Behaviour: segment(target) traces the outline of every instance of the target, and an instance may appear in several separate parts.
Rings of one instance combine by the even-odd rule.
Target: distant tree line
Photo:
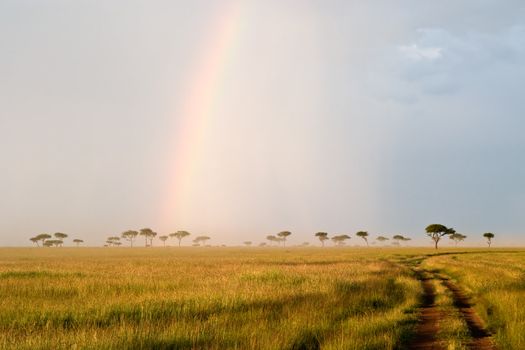
[[[335,246],[341,246],[345,245],[347,240],[352,238],[347,234],[341,234],[330,237],[327,232],[318,232],[313,235],[320,241],[323,248],[325,246],[325,242],[331,240]],[[270,241],[270,246],[273,243],[278,246],[282,244],[283,248],[285,246],[287,237],[289,237],[292,233],[289,231],[282,231],[275,235],[270,235],[266,236],[266,240]],[[368,239],[370,234],[366,231],[357,231],[356,236],[362,239],[368,247],[369,243]],[[408,241],[412,239],[405,237],[401,235],[396,235],[392,237],[397,246],[399,241]],[[390,239],[384,236],[380,236],[376,238],[380,242],[384,242]],[[245,241],[244,245],[248,246],[252,245],[252,241]],[[305,242],[300,245],[303,246],[308,246],[309,242]],[[264,241],[258,245],[261,246],[265,246],[267,245]]]
[[[454,242],[456,246],[467,238],[467,236],[457,232],[453,229],[440,224],[433,224],[426,227],[425,232],[431,238],[434,243],[434,247],[438,250],[438,245],[442,238],[447,236]],[[347,240],[352,238],[347,234],[341,234],[330,237],[327,232],[320,231],[313,235],[320,241],[322,247],[325,247],[325,242],[331,240],[335,246],[341,246],[345,245]],[[277,245],[285,246],[287,237],[291,235],[291,231],[283,231],[275,235],[270,235],[266,236],[266,240]],[[411,238],[400,234],[396,234],[392,236],[392,245],[399,246],[404,242],[411,241]],[[368,247],[370,234],[366,231],[357,231],[354,236],[361,238]],[[494,234],[489,232],[482,235],[487,241],[488,246],[490,247],[495,236]],[[384,244],[391,239],[383,235],[379,235],[376,239],[377,242]],[[245,241],[243,245],[252,246],[252,241]],[[301,246],[308,246],[309,242],[304,242]],[[266,246],[267,244],[263,242],[258,245],[261,246]],[[375,241],[370,244],[376,244]]]
[[[289,231],[282,231],[275,235],[269,235],[265,238],[271,243],[275,242],[278,245],[282,243],[284,248],[286,245],[287,236],[288,238],[292,233]]]
[[[347,234],[335,235],[330,238],[327,232],[318,232],[313,235],[318,238],[321,243],[322,247],[324,247],[327,240],[332,240],[335,246],[341,246],[345,245],[345,241],[352,238]],[[368,247],[369,245],[369,233],[366,231],[358,231],[355,235],[363,240]],[[394,235],[392,239],[394,240],[394,245],[399,245],[399,241],[408,241],[412,239],[405,237],[401,235]],[[376,238],[376,240],[381,243],[384,243],[390,239],[387,237],[381,235]],[[376,244],[373,241],[372,244]]]
[[[441,224],[432,224],[427,226],[425,230],[427,235],[433,240],[435,249],[438,249],[438,245],[441,239],[447,235],[450,239],[454,241],[456,246],[460,242],[464,241],[467,237],[467,236],[457,232],[454,228],[449,228]],[[490,232],[488,232],[483,234],[483,236],[487,241],[489,248],[491,247],[492,240],[496,235]]]
[[[30,238],[29,240],[35,244],[39,247],[59,247],[63,246],[65,240],[68,236],[66,233],[57,232],[52,235],[46,233],[40,234]],[[74,239],[73,242],[78,246],[79,244],[85,242],[81,239]]]
[[[138,230],[130,230],[122,232],[120,236],[111,236],[106,239],[104,247],[116,247],[121,246],[123,240],[129,242],[129,246],[133,247],[134,243],[139,236],[144,237],[144,243],[145,247],[149,247],[153,246],[153,241],[157,236],[156,232],[149,228],[145,228]],[[426,227],[425,231],[427,236],[431,238],[434,244],[435,249],[438,249],[439,242],[446,236],[453,241],[456,246],[467,238],[467,236],[458,232],[454,229],[441,224],[431,224]],[[68,234],[57,232],[52,235],[47,233],[39,234],[29,239],[38,247],[62,247]],[[346,234],[333,235],[331,238],[327,232],[318,232],[313,235],[320,241],[322,247],[324,247],[326,241],[331,240],[335,246],[343,246],[352,237]],[[272,246],[272,243],[286,247],[287,238],[293,234],[289,231],[282,231],[274,235],[269,235],[265,237]],[[191,235],[188,231],[177,231],[166,235],[158,236],[164,247],[170,238],[176,239],[179,248],[183,239]],[[192,241],[192,246],[205,246],[210,237],[205,235],[196,236]],[[402,242],[407,242],[412,239],[400,234],[392,235],[392,245],[400,246]],[[366,231],[357,231],[354,236],[361,238],[369,247],[369,233]],[[391,239],[380,234],[371,244],[381,243],[384,244]],[[494,233],[488,232],[483,234],[490,249],[492,241],[495,237]],[[78,246],[85,241],[81,239],[74,239],[73,242]],[[252,246],[253,241],[246,241],[242,243],[246,246]],[[262,242],[258,246],[266,246],[266,242]],[[304,242],[301,246],[308,246],[309,242]]]
[[[122,232],[120,236],[112,236],[107,238],[105,246],[109,247],[122,245],[121,240],[124,240],[128,242],[130,247],[133,247],[136,240],[139,236],[144,237],[144,247],[152,247],[154,239],[158,236],[156,232],[149,228],[144,228],[137,231],[135,230],[129,230]],[[192,235],[187,231],[177,231],[166,235],[161,235],[157,238],[162,242],[162,246],[166,247],[166,242],[171,238],[176,239],[179,247],[181,246],[181,241],[186,237]],[[194,237],[192,246],[197,246],[206,245],[206,242],[212,238],[205,235]]]

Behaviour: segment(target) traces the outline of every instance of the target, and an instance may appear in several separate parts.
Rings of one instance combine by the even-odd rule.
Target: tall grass
[[[454,306],[454,302],[452,294],[444,285],[436,280],[433,280],[436,296],[435,304],[439,311],[441,316],[438,325],[437,339],[444,349],[451,350],[465,350],[469,349],[468,344],[471,339],[466,321],[462,317],[460,311]]]
[[[501,349],[525,349],[525,251],[498,251],[494,251],[452,255],[445,255],[433,257],[425,261],[424,265],[429,268],[440,270],[455,278],[459,283],[472,297],[476,304],[475,309],[494,334],[494,339]]]
[[[181,248],[133,249],[60,248],[56,249],[0,249],[0,349],[39,349],[83,348],[88,349],[152,348],[161,349],[341,349],[393,349],[401,347],[414,325],[420,285],[406,269],[385,260],[382,250],[335,249]]]

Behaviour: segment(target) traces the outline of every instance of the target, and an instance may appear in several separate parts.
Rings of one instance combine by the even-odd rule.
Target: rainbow
[[[228,6],[221,7],[215,24],[211,28],[209,37],[206,41],[195,66],[191,71],[194,72],[191,77],[188,91],[181,108],[177,110],[177,131],[170,154],[169,161],[171,165],[169,171],[168,184],[165,185],[166,191],[162,196],[166,198],[161,209],[160,225],[166,229],[174,229],[173,225],[180,225],[176,220],[184,220],[184,202],[191,198],[192,192],[192,181],[197,163],[202,153],[202,146],[207,128],[214,115],[215,107],[220,96],[221,86],[234,49],[240,28],[240,22],[241,2],[234,1]]]

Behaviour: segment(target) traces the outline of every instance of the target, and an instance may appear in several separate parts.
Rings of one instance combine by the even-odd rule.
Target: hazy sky
[[[0,245],[29,245],[28,237],[39,233],[60,231],[85,240],[88,245],[100,245],[108,235],[149,226],[163,235],[181,229],[213,237],[211,244],[239,244],[245,240],[263,241],[266,235],[292,230],[291,243],[312,242],[315,231],[352,234],[358,230],[368,230],[373,236],[401,233],[412,237],[417,244],[428,243],[423,230],[428,223],[444,223],[467,235],[469,245],[483,244],[482,232],[495,231],[497,245],[525,244],[525,4],[522,0],[404,1],[299,0],[141,1],[0,0],[0,156],[3,166],[0,175]],[[204,109],[205,119],[188,109]]]

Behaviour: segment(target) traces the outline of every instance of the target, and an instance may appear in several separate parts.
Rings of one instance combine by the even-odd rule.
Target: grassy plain
[[[493,333],[496,344],[502,349],[525,349],[525,251],[508,251],[496,250],[489,253],[480,253],[470,252],[466,254],[444,255],[434,257],[425,261],[423,266],[443,273],[454,278],[472,298],[477,312],[487,325],[489,330]]]
[[[318,349],[403,349],[415,326],[421,287],[409,268],[395,262],[403,257],[434,253],[432,249],[277,248],[42,248],[0,249],[0,349],[136,349]],[[471,249],[470,254],[433,257],[424,262],[433,268],[447,270],[480,299],[479,308],[501,344],[523,344],[513,329],[523,325],[523,311],[515,309],[524,302],[523,281],[524,253],[485,254]],[[441,337],[450,338],[449,344],[457,344],[456,348],[462,348],[465,329],[457,315],[451,314],[441,330]],[[517,291],[505,293],[505,298],[513,298],[510,306],[516,317],[505,315],[506,305],[502,300],[503,289],[512,287]],[[504,282],[494,285],[494,276],[483,271],[488,267],[496,269]],[[450,301],[444,295],[441,304],[445,309]],[[463,262],[472,273],[461,271]],[[522,267],[508,268],[508,263]]]

